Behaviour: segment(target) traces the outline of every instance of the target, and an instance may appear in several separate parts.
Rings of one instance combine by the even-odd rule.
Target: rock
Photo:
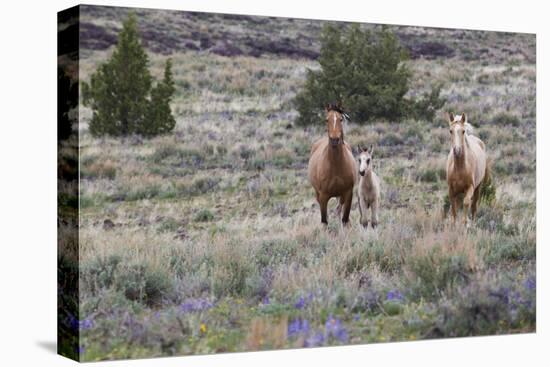
[[[148,226],[150,223],[150,221],[146,218],[143,217],[138,220],[138,226],[142,227],[144,226]]]
[[[178,239],[183,240],[187,239],[189,237],[187,232],[184,227],[180,227],[177,231],[175,237],[174,235],[174,239]]]
[[[103,223],[103,229],[105,230],[109,230],[113,229],[116,225],[115,224],[112,220],[108,219],[105,219]]]

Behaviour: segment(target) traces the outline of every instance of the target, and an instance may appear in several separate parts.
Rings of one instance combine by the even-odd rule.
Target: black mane
[[[335,111],[339,113],[344,114],[345,112],[343,108],[339,105],[334,103],[331,103],[327,105],[327,111]]]
[[[347,114],[341,105],[342,104],[330,103],[326,105],[326,108],[327,112],[330,111],[334,111],[339,113],[344,116],[345,119],[349,121],[350,121],[350,117],[348,113]]]

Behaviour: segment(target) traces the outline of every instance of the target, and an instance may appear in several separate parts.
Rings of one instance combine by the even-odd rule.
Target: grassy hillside
[[[319,34],[326,21],[286,18],[250,16],[227,14],[187,12],[109,7],[83,6],[81,14],[81,46],[85,49],[104,50],[116,43],[116,36],[122,27],[122,22],[131,10],[139,17],[142,36],[145,45],[151,52],[165,54],[188,51],[201,51],[227,56],[236,56],[243,55],[257,57],[264,55],[298,58],[317,59],[320,47]],[[465,60],[509,61],[514,60],[535,62],[535,39],[534,35],[502,32],[471,31],[456,29],[441,29],[421,27],[385,26],[395,31],[412,58],[456,57]],[[378,28],[384,25],[362,24],[363,28]],[[340,25],[350,25],[341,21]]]
[[[526,332],[535,331],[535,130],[535,94],[534,35],[397,27],[400,38],[411,50],[431,47],[452,50],[452,54],[418,54],[409,63],[415,74],[411,95],[418,94],[436,82],[443,82],[448,111],[466,112],[478,135],[485,141],[494,172],[496,201],[480,205],[478,221],[467,231],[441,219],[446,188],[444,165],[450,145],[446,120],[401,122],[346,125],[346,140],[351,144],[375,144],[374,168],[382,180],[381,224],[376,231],[361,228],[355,197],[349,228],[342,228],[335,214],[336,200],[329,202],[329,228],[322,228],[318,206],[306,176],[310,144],[324,134],[325,125],[300,129],[293,124],[296,114],[289,102],[304,81],[307,68],[316,68],[320,22],[313,21],[138,10],[138,15],[154,74],[160,77],[166,56],[173,59],[177,93],[172,107],[178,122],[174,134],[148,140],[134,137],[124,139],[92,138],[86,130],[91,111],[81,108],[81,314],[79,323],[85,360],[222,352]],[[94,68],[111,54],[111,37],[119,28],[127,10],[114,8],[88,8],[82,15],[84,33],[95,27],[103,42],[91,34],[80,39],[84,48],[80,77],[87,81]],[[260,41],[291,44],[298,52],[268,47],[259,54]],[[224,57],[215,48],[229,43],[241,51]]]

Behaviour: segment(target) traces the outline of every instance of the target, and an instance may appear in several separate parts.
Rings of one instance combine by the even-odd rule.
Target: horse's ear
[[[454,121],[454,116],[452,112],[448,112],[448,116],[447,114],[449,124],[452,124]]]
[[[330,106],[327,102],[324,106],[324,108],[325,112],[326,112],[328,113],[330,109]]]
[[[360,154],[362,151],[362,149],[360,145],[358,144],[356,148],[357,154]]]
[[[371,156],[372,156],[373,152],[373,145],[371,144],[368,151]]]
[[[463,124],[466,122],[467,118],[465,113],[462,113],[460,122]]]

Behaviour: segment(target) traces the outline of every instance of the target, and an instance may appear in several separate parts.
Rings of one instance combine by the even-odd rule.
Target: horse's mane
[[[474,128],[468,121],[467,116],[464,124],[465,130],[467,135],[474,135]],[[461,119],[461,117],[460,115],[456,115],[454,119],[453,123],[460,123]]]
[[[339,113],[344,116],[344,118],[348,121],[350,121],[351,120],[349,115],[343,108],[340,104],[331,103],[326,106],[327,111],[334,111]]]
[[[466,122],[465,125],[465,130],[467,135],[474,135],[474,128],[470,123]]]
[[[327,105],[327,111],[335,111],[341,114],[344,114],[345,112],[341,105],[336,104],[332,103],[331,103]]]

